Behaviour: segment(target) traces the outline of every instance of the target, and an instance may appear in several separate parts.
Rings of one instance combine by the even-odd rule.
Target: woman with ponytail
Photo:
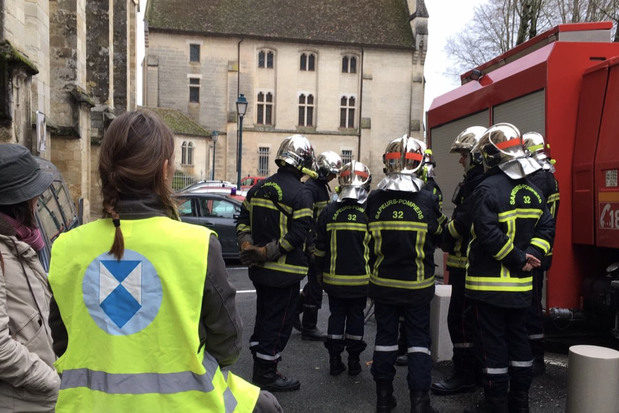
[[[173,412],[276,412],[281,410],[275,398],[229,372],[222,372],[221,368],[233,364],[239,356],[242,325],[235,306],[235,291],[230,284],[216,234],[204,227],[180,222],[172,194],[171,183],[174,171],[174,140],[172,132],[155,114],[147,111],[125,112],[110,124],[100,147],[99,173],[103,198],[103,218],[61,235],[53,245],[49,279],[57,306],[53,307],[54,337],[62,338],[65,327],[67,340],[55,342],[55,349],[60,357],[56,363],[62,382],[56,411]]]

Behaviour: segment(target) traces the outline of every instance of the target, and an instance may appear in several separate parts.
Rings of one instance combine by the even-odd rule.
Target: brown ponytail
[[[120,217],[116,210],[116,204],[122,196],[138,198],[154,194],[158,195],[169,217],[178,220],[177,208],[172,196],[172,190],[166,179],[163,169],[166,159],[171,167],[174,161],[174,139],[171,130],[152,112],[139,110],[122,114],[112,122],[106,132],[101,145],[99,167],[103,200],[103,217],[111,218],[115,228],[114,241],[109,252],[120,261],[124,252],[124,240],[121,228]]]

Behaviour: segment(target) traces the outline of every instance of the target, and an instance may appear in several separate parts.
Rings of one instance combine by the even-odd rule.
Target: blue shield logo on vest
[[[122,260],[118,261],[115,257],[107,253],[101,255],[91,262],[86,271],[83,281],[82,289],[85,303],[91,316],[98,326],[108,333],[115,335],[126,335],[139,332],[150,324],[158,313],[162,299],[162,292],[161,281],[151,262],[145,257],[135,251],[126,249]]]

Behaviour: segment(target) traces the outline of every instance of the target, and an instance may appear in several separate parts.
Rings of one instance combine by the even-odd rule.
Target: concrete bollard
[[[570,346],[568,360],[568,390],[566,406],[566,413],[619,413],[619,351],[603,347],[587,345]]]
[[[451,360],[453,353],[453,348],[448,329],[447,322],[447,318],[452,286],[450,285],[443,285],[437,284],[435,287],[435,294],[431,304],[430,326],[431,330],[431,347],[432,361],[437,362],[447,360]]]

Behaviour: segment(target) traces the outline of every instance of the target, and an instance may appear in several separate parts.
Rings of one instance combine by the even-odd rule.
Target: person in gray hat
[[[52,175],[41,171],[37,162],[24,146],[13,144],[0,144],[0,406],[12,412],[53,412],[61,380],[53,365],[55,360],[48,320],[51,293],[45,272],[36,254],[44,245],[34,214],[38,198],[52,183]]]

